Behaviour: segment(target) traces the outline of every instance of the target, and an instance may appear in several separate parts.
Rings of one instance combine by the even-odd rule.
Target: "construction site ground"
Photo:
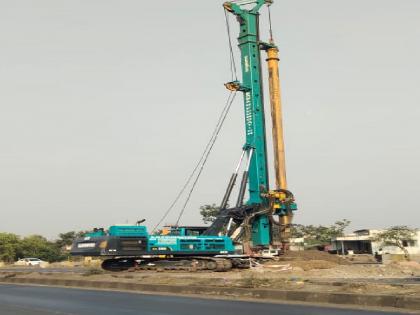
[[[297,291],[332,292],[365,294],[385,294],[409,296],[420,298],[420,264],[416,262],[395,262],[387,264],[374,264],[371,259],[348,260],[335,255],[317,251],[304,251],[302,252],[292,252],[275,260],[268,261],[250,269],[235,269],[229,272],[189,271],[129,271],[114,273],[102,271],[98,266],[78,266],[73,263],[52,264],[45,268],[26,268],[10,267],[0,268],[0,278],[45,278],[74,279],[98,281],[130,282],[148,284],[227,287],[240,288],[259,288],[289,290]]]

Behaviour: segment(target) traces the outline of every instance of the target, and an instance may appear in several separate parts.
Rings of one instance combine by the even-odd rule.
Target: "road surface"
[[[120,314],[129,315],[133,314],[140,315],[258,315],[363,315],[399,314],[368,311],[356,311],[308,306],[261,303],[205,299],[157,295],[149,295],[133,293],[87,290],[49,287],[10,285],[0,285],[0,315],[26,315],[75,314],[116,315]]]

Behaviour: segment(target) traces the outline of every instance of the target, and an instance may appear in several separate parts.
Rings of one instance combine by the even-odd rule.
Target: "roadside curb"
[[[130,291],[149,293],[166,293],[183,295],[194,295],[229,298],[248,298],[252,299],[291,302],[322,303],[329,304],[365,307],[382,307],[412,310],[420,310],[420,298],[403,296],[360,294],[328,292],[292,291],[263,289],[231,288],[199,286],[164,285],[121,282],[84,280],[66,279],[18,278],[2,278],[0,283],[7,284],[30,284],[56,286],[85,288],[94,289],[106,289]]]

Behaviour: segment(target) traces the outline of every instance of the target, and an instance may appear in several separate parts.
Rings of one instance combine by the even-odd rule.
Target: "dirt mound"
[[[415,270],[420,270],[420,263],[413,261],[406,261],[402,262],[398,262],[397,265],[399,265],[401,267],[405,267]]]
[[[337,266],[337,263],[323,260],[311,260],[303,261],[305,260],[301,260],[299,261],[293,261],[290,263],[293,268],[293,270],[300,270],[296,268],[300,268],[304,271],[307,271],[317,269],[329,269],[333,268]]]
[[[331,254],[324,252],[316,250],[309,250],[305,251],[290,251],[279,257],[279,261],[323,261],[339,265],[347,265],[351,264],[351,263],[337,255]]]

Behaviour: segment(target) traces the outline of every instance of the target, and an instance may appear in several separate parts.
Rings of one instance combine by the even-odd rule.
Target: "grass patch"
[[[86,276],[91,276],[104,274],[104,270],[103,270],[99,268],[91,267],[93,268],[90,268],[85,272],[81,275]]]

